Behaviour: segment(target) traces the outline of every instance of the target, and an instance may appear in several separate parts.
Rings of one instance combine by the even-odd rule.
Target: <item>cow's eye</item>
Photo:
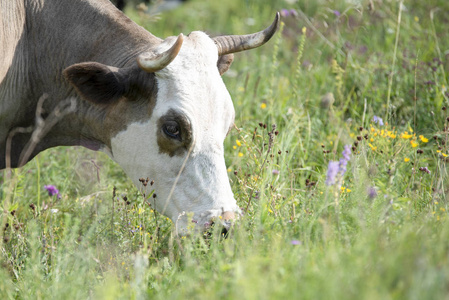
[[[163,132],[169,137],[181,141],[181,135],[180,128],[178,123],[174,121],[172,121],[164,124],[162,128]]]

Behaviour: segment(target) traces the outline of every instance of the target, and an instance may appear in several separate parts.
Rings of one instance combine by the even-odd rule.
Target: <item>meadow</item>
[[[209,234],[178,237],[173,232],[173,224],[148,206],[141,194],[152,192],[150,186],[144,191],[133,186],[121,169],[104,154],[80,148],[53,148],[41,154],[21,169],[0,171],[0,299],[449,299],[449,150],[449,1],[327,0],[308,1],[282,0],[244,0],[210,1],[192,0],[174,10],[155,15],[144,14],[142,6],[128,6],[125,12],[135,21],[161,38],[202,29],[212,35],[243,34],[259,31],[271,23],[277,10],[282,14],[281,32],[261,48],[236,54],[231,68],[223,77],[234,102],[236,112],[235,127],[225,140],[225,158],[234,195],[244,214],[225,238],[216,227]],[[45,188],[53,184],[60,194],[50,196]]]

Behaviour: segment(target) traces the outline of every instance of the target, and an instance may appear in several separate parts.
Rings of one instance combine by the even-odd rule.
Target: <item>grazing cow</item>
[[[182,234],[193,220],[201,229],[214,219],[223,219],[225,227],[239,210],[231,190],[224,159],[223,141],[233,124],[234,110],[231,98],[220,76],[228,69],[233,59],[233,53],[258,47],[268,41],[279,26],[279,13],[271,26],[260,32],[248,35],[211,37],[200,31],[161,40],[131,21],[108,0],[0,0],[0,168],[20,167],[40,152],[48,148],[63,145],[81,145],[90,149],[103,151],[121,166],[137,187],[143,187],[140,178],[149,178],[154,181],[153,187],[158,196],[151,203],[159,212],[169,217],[176,225],[178,232]]]

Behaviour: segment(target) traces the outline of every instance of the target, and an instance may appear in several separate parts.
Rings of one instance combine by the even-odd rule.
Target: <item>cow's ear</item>
[[[72,65],[65,69],[63,73],[67,79],[75,88],[82,98],[91,102],[98,104],[107,104],[117,100],[126,92],[126,80],[117,68],[94,62],[87,62]]]
[[[217,62],[217,65],[220,75],[223,75],[230,67],[233,61],[234,57],[234,55],[232,54],[228,54],[220,56]]]

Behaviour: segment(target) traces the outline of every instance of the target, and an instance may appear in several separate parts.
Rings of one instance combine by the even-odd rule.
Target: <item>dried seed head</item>
[[[362,140],[362,136],[357,136],[357,140],[360,141]]]
[[[443,105],[442,110],[445,111],[446,109],[445,105],[444,107]]]
[[[418,149],[417,152],[418,154],[422,154],[423,152],[423,150],[422,149]]]
[[[151,187],[154,183],[154,180],[153,179],[150,183]]]
[[[156,198],[157,197],[156,193],[153,193],[153,196],[151,197]]]
[[[359,131],[363,131],[365,129],[363,127],[359,127]]]
[[[32,209],[35,210],[36,208],[35,204],[33,203],[32,203],[28,206]]]

